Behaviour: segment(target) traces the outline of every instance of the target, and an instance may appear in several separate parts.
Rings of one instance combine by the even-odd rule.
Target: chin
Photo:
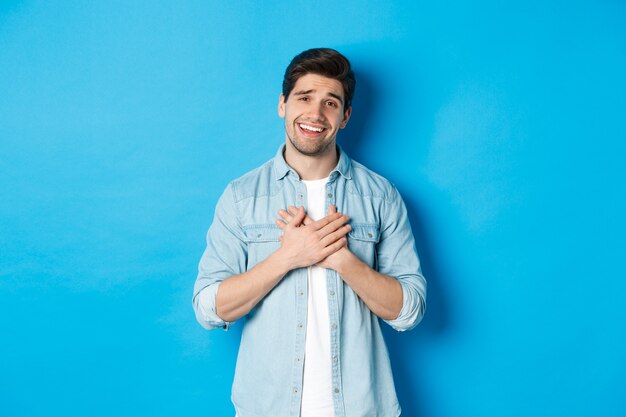
[[[314,144],[314,146],[306,146],[296,141],[291,140],[293,147],[300,153],[307,156],[318,156],[323,154],[327,151],[331,144],[331,143],[318,144]]]

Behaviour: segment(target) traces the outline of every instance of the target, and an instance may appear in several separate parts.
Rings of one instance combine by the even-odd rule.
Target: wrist
[[[290,271],[298,267],[291,261],[289,256],[285,252],[282,246],[266,259],[271,263],[273,268],[282,275],[286,274]]]
[[[335,269],[338,274],[343,277],[347,276],[352,271],[354,271],[359,268],[360,264],[365,265],[361,262],[359,258],[354,255],[350,250],[345,248],[341,251],[345,252],[342,256],[338,258],[334,269]]]

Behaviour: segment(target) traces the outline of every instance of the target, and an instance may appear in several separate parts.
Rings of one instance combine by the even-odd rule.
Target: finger
[[[337,230],[349,221],[349,216],[345,215],[340,215],[339,213],[331,216],[340,216],[334,220],[329,223],[325,226],[317,231],[319,237],[321,238]]]
[[[307,214],[304,219],[303,222],[303,223],[305,226],[310,224],[314,222],[314,220]],[[297,209],[296,208],[292,206],[288,206],[289,214],[294,215],[297,213]]]
[[[349,233],[351,229],[351,225],[344,225],[335,231],[323,237],[320,242],[325,246],[327,246],[341,239]]]
[[[342,217],[343,216],[339,213],[335,213],[337,214],[332,214],[325,217],[312,223],[311,224],[311,225],[314,230],[319,230],[321,229],[332,222]]]
[[[288,223],[292,221],[294,216],[282,209],[278,211],[279,216],[283,219],[284,219],[286,223]]]
[[[347,238],[343,237],[332,244],[326,247],[322,252],[323,259],[324,259],[341,249],[345,246],[347,245]]]
[[[322,253],[325,257],[315,265],[327,268],[333,268],[330,266],[326,265],[326,261],[328,258],[331,255],[345,247],[348,248],[348,239],[345,237],[330,245],[325,248]],[[329,255],[326,255],[326,250],[330,251]]]
[[[297,214],[293,216],[292,221],[286,226],[291,227],[296,227],[300,226],[303,220],[304,220],[305,214],[304,208],[302,206],[298,208]]]
[[[329,207],[328,212],[329,215],[337,213],[337,209],[335,205],[333,204],[332,203]]]
[[[275,222],[278,227],[282,230],[284,230],[286,226],[286,223],[284,221],[280,220],[276,220]]]

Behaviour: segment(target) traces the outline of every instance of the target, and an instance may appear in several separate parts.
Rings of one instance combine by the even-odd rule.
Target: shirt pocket
[[[283,232],[279,227],[273,224],[251,224],[243,227],[244,234],[248,248],[248,257],[247,270],[253,267],[258,263],[265,259],[280,247],[280,236],[282,236]]]
[[[380,236],[380,230],[378,225],[372,224],[351,224],[351,230],[348,235],[348,247],[359,259],[369,265],[370,267],[375,268],[376,264],[376,244],[378,243]]]

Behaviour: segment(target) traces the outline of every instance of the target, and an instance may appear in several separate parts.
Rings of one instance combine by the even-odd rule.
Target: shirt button
[[[333,362],[337,362],[337,355],[333,355]]]
[[[339,391],[339,388],[335,388],[334,391],[335,393],[339,393],[340,389]]]
[[[368,233],[368,237],[371,238],[373,237],[372,233]]]
[[[298,326],[300,328],[304,327],[303,326],[302,323],[299,323]]]
[[[337,326],[337,324],[335,323],[332,324],[332,329],[335,330],[336,330]]]
[[[329,293],[330,296],[334,296],[334,294],[335,294],[333,290],[330,290]]]
[[[327,196],[330,198],[332,198],[332,193],[328,193]]]
[[[295,395],[296,394],[298,393],[298,388],[294,388],[293,390]]]
[[[298,194],[297,196],[300,200],[301,198],[302,200],[303,196],[302,194]]]
[[[302,291],[298,293],[300,294],[298,295],[303,296],[304,293]]]

